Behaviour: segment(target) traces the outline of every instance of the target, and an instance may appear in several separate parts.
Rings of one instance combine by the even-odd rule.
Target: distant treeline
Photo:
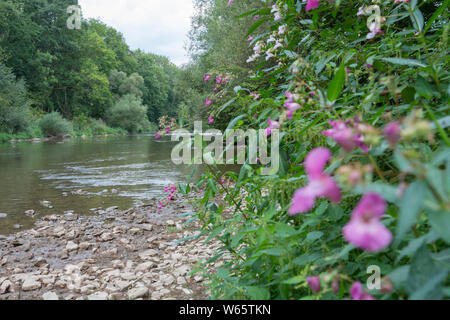
[[[47,124],[59,120],[59,126],[71,132],[71,124],[76,133],[94,133],[103,132],[107,126],[124,129],[131,132],[148,131],[151,127],[150,123],[157,123],[159,117],[166,115],[179,118],[179,105],[184,110],[183,114],[189,117],[192,100],[176,83],[182,81],[182,71],[165,57],[130,49],[121,33],[98,20],[82,20],[81,28],[72,30],[67,27],[67,21],[71,15],[67,10],[70,5],[74,5],[77,1],[63,0],[1,0],[0,5],[0,133],[12,135],[26,132],[28,136],[51,135],[56,132],[43,132],[42,120],[47,116]],[[63,118],[72,122],[65,125],[61,122]]]

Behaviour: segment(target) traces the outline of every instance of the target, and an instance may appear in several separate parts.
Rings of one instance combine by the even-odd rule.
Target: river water
[[[153,198],[162,199],[164,195],[163,190],[165,186],[186,181],[193,170],[193,166],[173,164],[170,157],[172,149],[176,144],[167,136],[157,141],[150,135],[95,137],[83,139],[77,138],[62,142],[0,144],[0,213],[8,214],[6,218],[0,218],[0,235],[6,235],[18,230],[32,227],[36,218],[26,216],[25,211],[34,210],[38,213],[37,217],[52,214],[62,214],[66,211],[73,211],[77,214],[88,214],[92,208],[118,206],[121,210],[144,204]],[[42,205],[41,201],[49,201],[53,209]],[[83,194],[78,193],[81,189]]]

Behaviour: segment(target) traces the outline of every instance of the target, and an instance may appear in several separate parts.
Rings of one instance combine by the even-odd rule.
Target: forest
[[[70,15],[66,9],[77,1],[19,0],[1,0],[0,8],[0,140],[6,141],[13,138],[25,138],[49,136],[105,134],[105,133],[144,132],[154,131],[159,118],[163,115],[178,117],[179,106],[193,105],[192,96],[186,96],[178,83],[183,82],[182,71],[165,57],[130,49],[121,33],[99,21],[82,19],[81,29],[68,29],[67,22]]]

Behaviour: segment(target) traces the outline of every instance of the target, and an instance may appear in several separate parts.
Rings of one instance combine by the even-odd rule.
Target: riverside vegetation
[[[448,299],[450,262],[450,170],[448,46],[448,0],[333,0],[195,0],[196,9],[188,44],[192,62],[168,75],[172,110],[163,113],[160,108],[169,100],[149,99],[155,91],[147,86],[154,75],[152,66],[160,57],[124,50],[123,41],[114,41],[116,32],[97,21],[84,21],[82,32],[68,34],[95,40],[98,46],[79,47],[93,54],[80,62],[79,78],[70,84],[62,67],[71,60],[58,60],[58,53],[44,50],[34,52],[35,63],[14,63],[21,55],[12,55],[11,32],[6,50],[1,46],[9,86],[17,88],[14,94],[5,94],[4,98],[23,102],[13,105],[29,111],[31,117],[42,118],[43,111],[56,118],[52,111],[58,111],[67,118],[102,119],[115,123],[115,110],[143,100],[150,120],[160,127],[155,139],[173,130],[175,117],[178,126],[189,127],[195,118],[219,129],[264,129],[268,137],[276,129],[281,130],[280,171],[270,176],[260,175],[260,165],[244,164],[239,172],[227,171],[213,165],[195,182],[190,181],[166,189],[167,199],[154,203],[152,209],[161,212],[173,209],[173,202],[182,201],[181,195],[195,197],[192,212],[186,212],[185,225],[198,228],[198,232],[177,239],[179,243],[196,241],[213,249],[190,272],[201,276],[207,297],[215,299]],[[110,298],[118,287],[106,292],[106,282],[86,288],[85,294],[102,288],[101,298]],[[152,276],[143,269],[144,281],[138,284],[140,296],[147,296]],[[88,270],[114,278],[121,272],[104,268],[99,271],[80,265],[70,270]],[[122,126],[125,131],[140,131],[144,124],[129,120]],[[11,1],[1,14],[22,14],[28,10],[15,10]],[[367,282],[373,267],[380,270],[380,281]],[[25,67],[36,68],[40,76],[26,79]],[[76,253],[81,251],[79,240],[65,248]],[[42,224],[38,233],[56,231]],[[57,48],[43,40],[42,47]],[[25,79],[15,80],[10,70]],[[83,81],[97,86],[76,86]],[[119,235],[128,231],[119,229],[111,229]],[[87,241],[103,234],[98,230]],[[43,283],[40,274],[31,279]],[[133,68],[134,61],[144,69]],[[133,236],[141,230],[128,230]],[[26,30],[31,37],[37,30]],[[25,88],[33,95],[29,101]],[[132,268],[122,264],[127,273]],[[1,19],[3,25],[12,19]]]

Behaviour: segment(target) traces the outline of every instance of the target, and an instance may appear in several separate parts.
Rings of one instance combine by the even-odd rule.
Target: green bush
[[[244,164],[239,174],[232,172],[223,173],[215,166],[201,177],[203,199],[199,199],[196,217],[203,223],[202,234],[224,245],[204,264],[203,270],[212,299],[385,299],[448,299],[450,267],[450,139],[448,135],[449,94],[448,59],[448,1],[379,1],[359,0],[337,1],[303,1],[279,0],[270,2],[265,10],[254,10],[241,15],[259,16],[250,32],[254,38],[251,42],[254,52],[248,61],[253,68],[249,80],[253,85],[237,84],[229,104],[214,103],[207,111],[217,118],[228,112],[236,100],[241,104],[240,113],[229,123],[228,128],[241,129],[270,128],[280,130],[280,169],[269,176],[261,174],[259,165]],[[216,94],[211,90],[217,83],[205,83],[212,101],[220,101],[220,96],[232,91],[223,85]],[[223,265],[211,272],[211,263],[221,256],[225,257]],[[241,2],[236,1],[226,10],[235,10]],[[191,189],[183,184],[179,189],[186,193]],[[261,22],[266,25],[270,32],[260,29]],[[218,8],[217,1],[204,1]]]
[[[131,133],[144,132],[148,131],[150,127],[150,123],[147,117],[147,107],[143,105],[141,99],[133,95],[128,94],[122,97],[107,113],[108,124],[113,127],[121,128]]]
[[[27,91],[23,80],[17,80],[10,70],[2,64],[0,64],[0,132],[3,132],[13,134],[24,131],[28,128],[30,121],[30,101],[27,95]]]
[[[68,134],[71,134],[73,130],[72,125],[69,121],[65,119],[57,112],[53,112],[46,115],[39,121],[39,126],[45,136],[50,137],[61,137]]]

